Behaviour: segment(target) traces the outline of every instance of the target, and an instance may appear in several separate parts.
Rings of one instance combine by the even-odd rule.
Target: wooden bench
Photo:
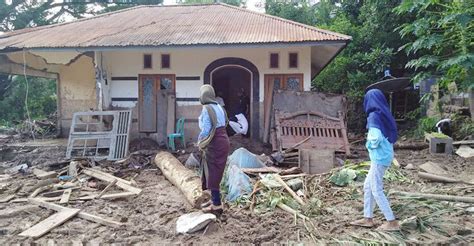
[[[278,148],[281,151],[290,147],[310,136],[311,136],[310,140],[301,145],[298,149],[331,149],[337,151],[344,152],[348,155],[350,154],[350,150],[347,135],[347,131],[342,114],[341,112],[338,112],[339,117],[337,118],[326,115],[320,112],[312,111],[301,111],[292,113],[275,111],[275,116],[276,136]]]

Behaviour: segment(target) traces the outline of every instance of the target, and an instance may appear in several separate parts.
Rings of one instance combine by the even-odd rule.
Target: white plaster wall
[[[174,74],[177,76],[200,76],[200,81],[176,81],[176,92],[178,98],[195,98],[199,97],[199,88],[203,83],[203,76],[205,68],[215,60],[226,57],[236,57],[245,59],[251,62],[258,68],[260,77],[260,102],[263,102],[264,94],[264,74],[270,74],[293,73],[304,73],[304,90],[310,90],[311,84],[310,72],[311,52],[310,47],[294,47],[290,48],[197,48],[165,49],[118,51],[113,51],[103,52],[107,66],[107,70],[110,83],[110,93],[111,97],[121,97],[125,96],[134,97],[138,97],[138,81],[111,81],[110,77],[123,77],[138,76],[138,74]],[[269,55],[274,52],[279,53],[280,60],[278,69],[273,69],[269,68]],[[171,60],[171,69],[161,69],[161,54],[170,54]],[[289,68],[289,62],[288,55],[292,52],[298,52],[298,68]],[[152,69],[143,69],[143,54],[152,54]],[[196,102],[178,102],[178,105],[191,105],[196,104]],[[115,102],[115,104],[125,104],[125,102]]]

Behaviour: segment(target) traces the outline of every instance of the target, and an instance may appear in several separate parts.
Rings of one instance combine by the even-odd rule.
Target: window
[[[151,69],[152,67],[152,55],[150,54],[144,54],[143,67],[146,69]]]
[[[292,68],[297,68],[298,66],[298,53],[289,53],[289,67]]]
[[[170,55],[168,54],[162,54],[161,57],[161,68],[170,68]]]
[[[277,53],[271,53],[270,56],[270,68],[279,68],[279,54]]]

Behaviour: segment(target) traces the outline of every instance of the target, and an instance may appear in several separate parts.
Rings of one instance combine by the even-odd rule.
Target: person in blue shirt
[[[384,193],[383,186],[383,177],[385,172],[390,166],[393,160],[394,156],[393,144],[397,141],[397,127],[394,119],[391,113],[386,99],[383,93],[377,89],[371,89],[366,94],[364,100],[364,109],[367,114],[367,127],[368,131],[367,138],[366,147],[368,151],[371,162],[370,169],[364,183],[364,218],[350,223],[353,225],[372,228],[375,224],[373,220],[375,204],[377,204],[387,221],[378,228],[387,231],[396,231],[400,230],[399,224],[394,215],[387,198]]]
[[[208,85],[203,85],[200,90],[201,92],[200,101],[203,106],[199,120],[199,126],[201,130],[198,137],[198,146],[202,153],[201,167],[202,189],[211,191],[211,200],[201,205],[203,212],[219,215],[223,212],[223,207],[221,203],[220,184],[222,179],[230,149],[230,144],[226,129],[228,122],[226,113],[222,106],[220,106],[216,99],[215,92],[212,86]]]

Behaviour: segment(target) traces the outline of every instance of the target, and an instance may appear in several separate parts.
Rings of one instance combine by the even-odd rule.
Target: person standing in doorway
[[[230,144],[226,129],[228,122],[227,116],[222,106],[220,106],[216,99],[214,88],[209,85],[203,85],[200,90],[201,94],[200,101],[203,107],[199,120],[199,126],[201,131],[198,137],[198,147],[202,152],[201,167],[202,189],[211,191],[211,201],[203,204],[202,207],[203,212],[219,215],[223,213],[223,207],[221,203],[220,185],[230,149]]]
[[[364,109],[367,115],[367,126],[368,132],[366,146],[371,162],[370,169],[364,183],[364,218],[350,223],[353,225],[371,228],[375,225],[373,218],[375,205],[377,204],[387,221],[379,227],[380,230],[391,231],[396,231],[400,230],[399,224],[395,217],[388,200],[384,193],[383,184],[383,177],[385,172],[390,166],[393,160],[394,156],[393,144],[397,141],[397,127],[394,119],[391,113],[386,99],[383,93],[377,89],[372,89],[367,92],[364,99]]]

